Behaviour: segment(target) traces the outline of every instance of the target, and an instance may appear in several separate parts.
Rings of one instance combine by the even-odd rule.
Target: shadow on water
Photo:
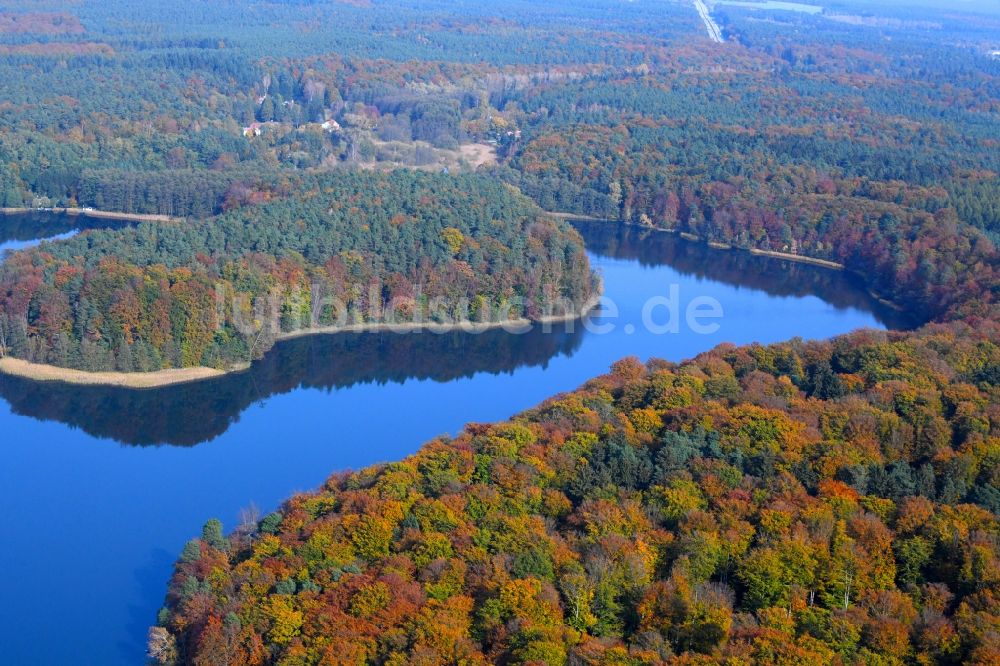
[[[401,383],[410,379],[446,382],[484,372],[493,374],[510,373],[524,366],[542,366],[559,354],[571,355],[582,343],[583,327],[558,325],[546,333],[539,327],[515,336],[499,329],[476,333],[350,333],[305,337],[283,341],[246,371],[207,381],[149,390],[77,386],[55,383],[44,383],[0,375],[0,396],[20,415],[63,422],[96,436],[134,445],[166,444],[188,446],[207,441],[224,433],[251,404],[300,388],[334,390],[362,383]]]
[[[574,355],[584,342],[585,329],[577,323],[513,335],[499,329],[478,333],[358,333],[312,336],[283,341],[247,371],[203,382],[148,390],[76,386],[0,376],[0,395],[18,415],[66,423],[93,436],[112,439],[125,444],[192,446],[221,436],[254,403],[301,388],[336,390],[363,383],[402,383],[410,379],[446,382],[483,373],[512,373],[520,368],[544,366],[554,357]],[[762,291],[772,296],[816,296],[838,308],[853,308],[870,312],[887,328],[907,328],[917,324],[898,312],[879,303],[866,292],[860,279],[850,274],[741,252],[716,250],[662,232],[602,223],[575,223],[593,255],[633,261],[648,266],[667,266],[683,275]]]
[[[12,213],[0,213],[0,249],[17,249],[35,243],[39,240],[62,236],[77,231],[94,229],[119,228],[133,223],[127,220],[90,216],[83,213],[77,214],[53,211],[33,211]]]
[[[815,296],[839,309],[853,308],[872,313],[878,321],[889,329],[904,330],[915,328],[922,323],[906,313],[884,304],[869,294],[862,278],[848,271],[839,271],[808,264],[752,254],[744,251],[714,249],[703,243],[688,241],[666,232],[611,223],[572,221],[585,240],[588,251],[598,256],[637,261],[640,265],[653,267],[666,265],[683,275],[766,292],[769,296],[784,297]]]

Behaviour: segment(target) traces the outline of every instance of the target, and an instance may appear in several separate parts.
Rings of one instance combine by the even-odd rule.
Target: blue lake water
[[[32,247],[44,241],[52,241],[71,237],[83,229],[113,228],[123,226],[124,221],[97,217],[83,213],[71,213],[37,210],[8,214],[0,213],[0,262],[6,253]]]
[[[79,232],[75,229],[66,232],[43,238],[28,240],[9,240],[4,242],[0,242],[0,261],[6,253],[29,248],[46,241],[54,241],[68,238],[73,236]]]
[[[458,432],[466,422],[504,419],[556,393],[571,390],[627,355],[683,360],[723,342],[779,341],[795,336],[820,339],[861,327],[898,327],[908,324],[873,302],[850,276],[809,266],[707,249],[661,233],[597,225],[582,225],[593,265],[603,275],[606,295],[617,304],[618,317],[595,313],[588,328],[612,324],[609,334],[592,333],[578,323],[516,336],[499,330],[480,334],[358,334],[310,337],[283,342],[246,373],[189,386],[143,391],[46,385],[0,376],[0,503],[5,521],[0,559],[0,653],[9,664],[142,664],[146,631],[161,604],[174,559],[208,517],[218,517],[231,528],[241,508],[254,504],[266,513],[294,492],[319,486],[332,472],[405,457],[437,434]],[[655,335],[642,325],[642,308],[649,298],[667,296],[675,284],[682,309],[697,297],[715,298],[724,310],[717,333],[701,336],[682,324],[678,333]],[[666,311],[660,307],[654,318],[662,324]]]

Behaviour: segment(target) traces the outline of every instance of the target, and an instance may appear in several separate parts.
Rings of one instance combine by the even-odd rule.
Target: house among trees
[[[257,137],[261,135],[262,131],[262,126],[260,122],[255,122],[243,128],[242,132],[244,137]]]
[[[332,133],[339,132],[341,128],[340,124],[336,120],[331,119],[327,120],[321,124],[321,128],[326,131]]]

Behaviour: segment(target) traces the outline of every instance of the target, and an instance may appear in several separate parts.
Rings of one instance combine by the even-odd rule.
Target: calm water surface
[[[0,376],[0,501],[5,523],[0,559],[0,653],[9,664],[141,664],[146,633],[160,606],[175,557],[208,517],[216,516],[232,527],[240,508],[253,504],[268,512],[295,491],[316,488],[332,471],[402,458],[436,435],[457,432],[466,422],[504,419],[558,392],[573,389],[627,355],[681,360],[723,342],[780,341],[791,337],[822,338],[862,327],[901,327],[908,323],[877,307],[849,276],[808,266],[706,249],[657,233],[595,225],[580,226],[619,317],[594,315],[591,324],[614,324],[613,332],[599,336],[576,324],[520,336],[497,331],[478,334],[356,334],[302,338],[282,343],[248,372],[200,384],[144,392],[46,385]],[[642,326],[642,306],[650,297],[666,295],[677,284],[682,308],[695,297],[715,297],[725,310],[718,333],[700,336],[682,326],[679,334],[653,335]]]
[[[116,228],[128,223],[122,221],[90,216],[83,214],[69,214],[62,212],[31,211],[23,213],[7,214],[0,213],[0,262],[7,252],[21,250],[38,244],[43,241],[57,240],[71,237],[83,229]]]

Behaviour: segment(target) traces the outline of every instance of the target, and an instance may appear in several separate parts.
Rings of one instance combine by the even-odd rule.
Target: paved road
[[[696,8],[705,24],[711,40],[717,43],[722,43],[725,41],[723,37],[721,29],[711,16],[707,6],[703,0],[695,0],[694,3]]]

